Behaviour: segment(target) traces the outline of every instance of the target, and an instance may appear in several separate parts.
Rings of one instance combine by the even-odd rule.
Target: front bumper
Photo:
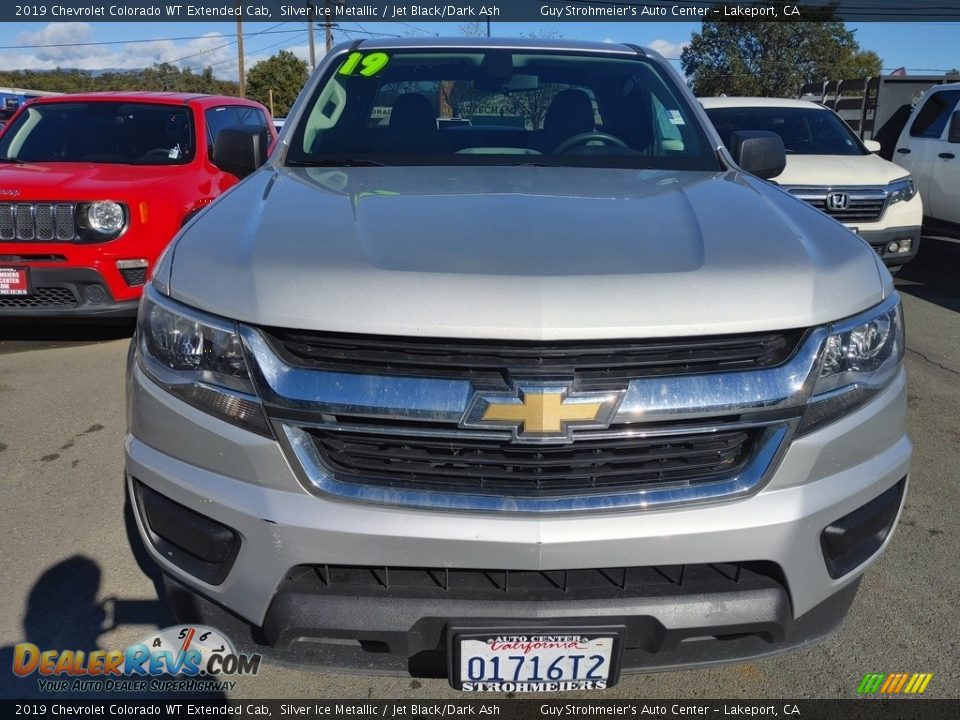
[[[874,230],[871,230],[861,226],[858,231],[862,238],[869,243],[885,264],[891,267],[896,267],[904,264],[915,258],[919,250],[921,239],[921,228],[917,226],[897,227]],[[909,252],[891,252],[887,247],[893,242],[900,243],[907,238],[911,243]]]
[[[143,375],[134,363],[129,376],[129,433],[126,439],[126,470],[132,498],[135,481],[237,532],[241,544],[223,581],[213,585],[183,571],[151,543],[141,512],[136,512],[138,529],[151,555],[176,587],[201,596],[198,606],[221,613],[220,625],[235,623],[239,632],[272,646],[286,658],[309,656],[323,664],[362,666],[379,671],[413,669],[410,657],[443,652],[442,634],[449,625],[478,620],[520,623],[589,623],[600,618],[636,625],[639,639],[625,657],[626,667],[667,667],[756,657],[817,640],[835,628],[854,594],[859,576],[880,552],[841,578],[830,578],[820,544],[821,530],[897,484],[908,475],[911,449],[905,428],[905,377],[903,373],[870,403],[830,426],[793,442],[767,486],[751,497],[708,505],[649,511],[599,512],[550,518],[404,509],[362,504],[306,493],[277,442],[224,423],[174,398]],[[777,583],[720,594],[672,591],[654,600],[649,597],[535,603],[494,601],[471,605],[452,600],[426,602],[357,595],[314,601],[295,583],[298,568],[329,565],[366,567],[537,570],[687,566],[744,562],[774,567]],[[702,636],[726,637],[712,642],[678,642]],[[644,643],[644,637],[667,638],[666,646]]]
[[[58,267],[41,267],[30,267],[30,274],[33,293],[25,296],[0,296],[0,318],[51,318],[60,319],[83,318],[131,318],[136,316],[139,299],[118,299],[103,276],[97,270],[90,268]]]

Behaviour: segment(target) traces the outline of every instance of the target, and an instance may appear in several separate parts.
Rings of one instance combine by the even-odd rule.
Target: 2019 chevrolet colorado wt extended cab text
[[[462,690],[559,690],[608,687],[623,673],[761,657],[820,640],[840,625],[864,571],[888,543],[905,496],[912,448],[905,430],[904,336],[900,302],[882,262],[867,244],[818,210],[760,179],[782,171],[786,153],[775,133],[743,132],[726,148],[681,80],[658,54],[632,46],[595,42],[432,40],[353,43],[332,50],[299,97],[270,160],[183,230],[163,256],[145,293],[129,364],[126,474],[138,535],[162,570],[175,608],[267,653],[326,665],[445,678]],[[469,125],[437,123],[438,116],[472,118]]]

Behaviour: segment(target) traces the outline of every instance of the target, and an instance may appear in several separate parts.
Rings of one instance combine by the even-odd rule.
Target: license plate
[[[31,293],[29,273],[29,269],[25,267],[0,267],[0,296],[21,295],[28,295]]]
[[[613,685],[617,678],[621,631],[606,628],[601,630],[517,631],[454,634],[451,685],[465,692],[551,692],[604,689]]]

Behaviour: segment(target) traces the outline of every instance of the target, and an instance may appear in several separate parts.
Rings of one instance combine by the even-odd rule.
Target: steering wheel
[[[163,156],[164,157],[169,157],[170,149],[168,148],[154,148],[145,153],[140,157],[144,158],[157,157]]]
[[[601,141],[608,145],[612,145],[623,148],[629,148],[628,144],[616,136],[607,133],[596,131],[591,131],[578,134],[568,138],[557,145],[552,152],[555,154],[562,154],[577,146],[586,144],[591,141]]]

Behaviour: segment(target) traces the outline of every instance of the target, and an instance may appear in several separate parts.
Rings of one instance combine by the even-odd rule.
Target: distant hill
[[[211,67],[197,73],[189,69],[181,69],[166,62],[137,70],[121,69],[86,70],[59,68],[52,70],[0,70],[0,86],[8,86],[55,92],[85,92],[111,90],[152,90],[235,95],[239,94],[238,83],[214,78]]]

